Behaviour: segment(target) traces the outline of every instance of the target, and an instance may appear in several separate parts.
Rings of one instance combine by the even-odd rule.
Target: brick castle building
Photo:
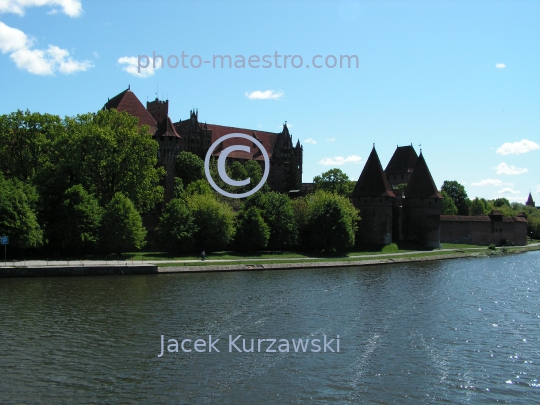
[[[422,152],[418,156],[412,145],[397,148],[384,171],[374,146],[352,194],[353,204],[360,209],[361,220],[359,224],[359,241],[374,244],[387,244],[398,241],[411,241],[430,248],[438,248],[441,242],[452,243],[478,244],[482,245],[495,244],[526,245],[527,217],[523,214],[513,217],[504,217],[500,211],[494,211],[486,216],[471,216],[441,215],[442,197],[434,182]],[[531,195],[526,204],[534,207]]]
[[[362,219],[359,224],[359,240],[366,243],[379,244],[389,244],[393,241],[412,241],[428,247],[437,248],[440,244],[440,217],[442,196],[437,189],[422,153],[418,156],[412,146],[398,147],[384,172],[374,145],[352,194],[353,204],[359,209]],[[406,184],[405,188],[396,186]]]
[[[158,161],[166,169],[166,177],[164,181],[165,194],[164,199],[165,204],[172,199],[174,194],[174,168],[176,156],[182,151],[191,152],[204,159],[209,148],[217,140],[225,135],[232,133],[241,133],[250,136],[262,143],[268,154],[270,161],[270,170],[267,182],[272,190],[286,192],[292,189],[300,189],[301,185],[303,158],[303,148],[299,141],[294,145],[286,123],[281,132],[277,133],[205,123],[200,123],[198,119],[198,111],[190,111],[189,119],[173,122],[168,114],[169,101],[155,100],[147,103],[146,108],[129,88],[107,101],[103,108],[124,111],[139,119],[139,125],[148,125],[153,136],[159,144]],[[229,164],[235,161],[244,163],[248,160],[253,160],[259,163],[264,171],[264,160],[261,152],[253,142],[240,138],[226,140],[217,146],[212,155],[217,158],[223,149],[233,144],[243,144],[250,148],[250,152],[234,151],[226,158]]]

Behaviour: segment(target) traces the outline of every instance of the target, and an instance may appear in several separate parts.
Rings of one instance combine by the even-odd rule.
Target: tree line
[[[157,166],[158,145],[145,126],[139,127],[137,118],[113,109],[63,118],[59,116],[19,111],[0,117],[0,234],[10,236],[10,244],[20,249],[45,249],[49,252],[60,252],[123,251],[142,248],[147,242],[147,231],[143,224],[142,215],[157,207],[163,200],[164,169]],[[268,186],[244,201],[223,197],[210,187],[205,177],[202,158],[188,152],[181,152],[176,159],[174,199],[162,210],[156,230],[156,247],[172,252],[225,249],[248,250],[277,250],[300,248],[331,251],[346,249],[354,245],[359,214],[347,198],[337,193],[323,190],[302,198],[291,200],[287,195],[270,191]],[[237,180],[250,177],[253,185],[262,179],[262,170],[257,162],[249,161],[244,165],[236,161],[226,168],[230,177]],[[230,188],[217,174],[217,162],[212,160],[210,170],[216,183],[226,191]]]

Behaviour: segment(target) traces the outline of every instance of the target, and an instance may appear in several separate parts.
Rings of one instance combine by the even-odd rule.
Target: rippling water
[[[16,279],[0,279],[0,403],[55,404],[94,403],[242,404],[322,403],[337,404],[422,404],[426,403],[477,404],[507,403],[528,405],[540,402],[540,251],[506,257],[456,260],[406,265],[330,269],[165,275]],[[228,335],[250,338],[305,339],[340,336],[340,353],[228,353]],[[161,334],[167,339],[220,338],[219,353],[166,353],[159,359]]]

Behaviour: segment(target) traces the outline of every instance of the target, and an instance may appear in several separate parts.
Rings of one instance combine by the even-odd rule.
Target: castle
[[[374,146],[371,152],[352,194],[353,204],[359,209],[362,219],[359,224],[359,241],[374,244],[388,244],[398,241],[411,241],[430,248],[438,248],[441,243],[456,243],[485,245],[494,244],[527,245],[527,217],[523,214],[513,217],[504,217],[500,211],[492,211],[488,216],[473,216],[441,215],[443,196],[438,192],[422,152],[418,156],[412,146],[398,146],[384,172]],[[534,206],[531,195],[526,204]]]
[[[189,119],[173,122],[168,114],[169,101],[156,99],[147,103],[146,108],[129,88],[108,100],[103,109],[115,109],[119,111],[124,111],[139,119],[139,125],[146,125],[150,128],[150,132],[159,144],[158,161],[165,168],[166,174],[164,182],[164,205],[174,197],[174,176],[175,158],[182,151],[189,151],[204,159],[209,148],[217,140],[225,135],[232,133],[242,133],[253,137],[263,144],[270,158],[270,170],[268,180],[269,187],[276,191],[286,192],[292,189],[299,189],[301,185],[303,158],[303,148],[299,140],[293,145],[292,137],[285,122],[281,132],[277,133],[211,124],[203,124],[198,121],[198,111],[190,111]],[[250,147],[250,152],[238,151],[229,154],[227,160],[231,165],[235,160],[244,163],[248,160],[253,160],[259,163],[263,169],[264,161],[261,151],[251,142],[240,138],[232,140],[227,140],[218,145],[211,155],[218,158],[222,150],[231,145],[241,143]]]
[[[374,145],[352,194],[352,203],[359,209],[362,219],[359,224],[359,241],[374,244],[389,244],[393,241],[412,241],[427,247],[438,248],[440,244],[440,220],[442,196],[437,189],[422,153],[418,156],[412,146],[397,147],[395,152],[384,172]]]
[[[411,241],[430,248],[438,248],[441,242],[483,244],[500,244],[504,242],[510,244],[525,245],[527,220],[524,216],[505,218],[496,210],[487,216],[463,216],[441,215],[442,196],[436,187],[422,152],[418,155],[412,146],[398,146],[384,171],[374,145],[352,193],[351,200],[360,213],[358,240],[365,243],[378,244],[388,244],[398,241]],[[125,111],[139,119],[139,125],[147,125],[159,145],[158,160],[167,173],[164,182],[165,192],[163,206],[174,197],[175,158],[182,151],[189,151],[204,159],[209,148],[216,140],[230,133],[241,133],[252,137],[262,143],[270,158],[270,171],[268,182],[271,189],[282,192],[301,188],[303,149],[299,141],[293,146],[292,137],[285,123],[281,132],[277,133],[203,123],[198,121],[198,111],[190,111],[189,119],[173,122],[168,114],[168,100],[163,101],[158,99],[148,102],[146,108],[129,88],[107,101],[103,108]],[[226,148],[234,143],[242,143],[250,148],[250,152],[236,151],[228,155],[228,162],[254,160],[262,166],[264,162],[261,152],[253,143],[238,137],[233,141],[222,142],[211,154],[216,157]],[[143,218],[148,230],[154,229],[158,220],[158,212],[154,210]],[[531,195],[526,205],[534,206]]]

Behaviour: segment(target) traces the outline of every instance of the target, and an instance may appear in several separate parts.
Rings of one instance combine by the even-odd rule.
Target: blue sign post
[[[7,266],[7,257],[6,248],[8,243],[9,245],[9,236],[2,236],[0,239],[1,244],[4,245],[5,257],[5,266]]]

